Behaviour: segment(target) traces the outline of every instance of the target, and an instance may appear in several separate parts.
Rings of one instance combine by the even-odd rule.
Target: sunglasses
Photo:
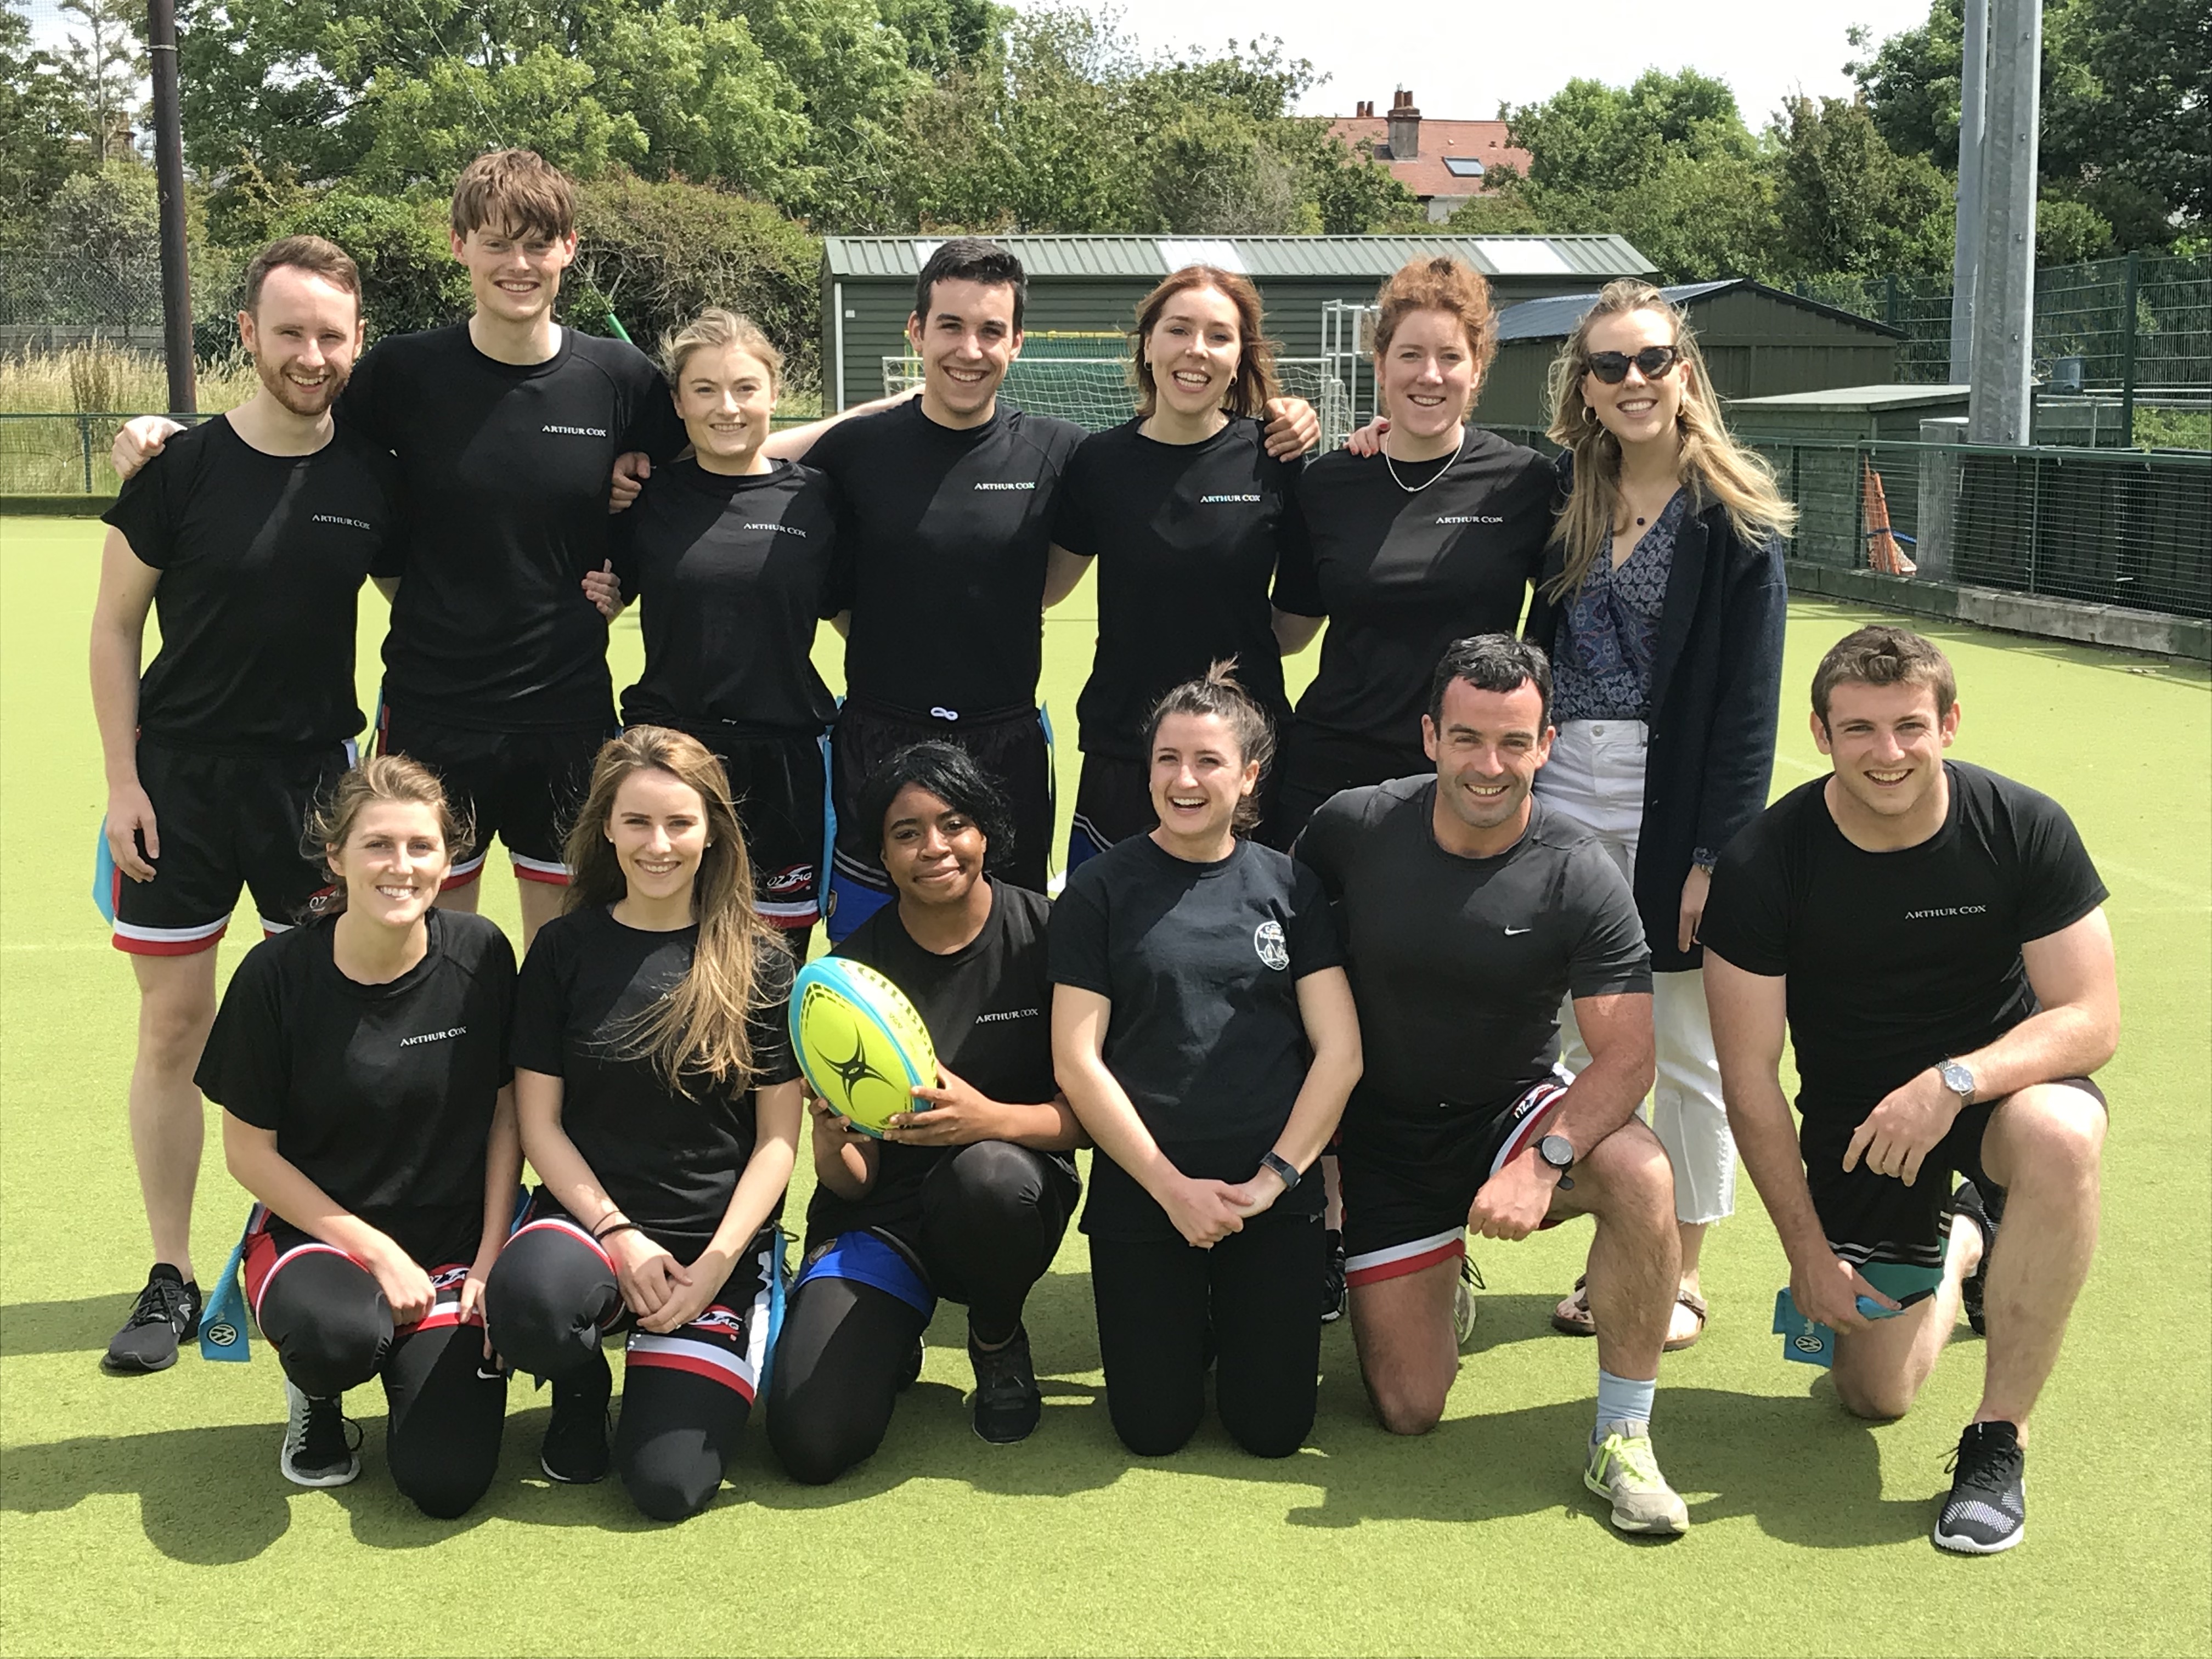
[[[1607,385],[1619,384],[1625,380],[1632,362],[1647,381],[1666,377],[1682,358],[1674,346],[1655,345],[1647,347],[1632,355],[1616,351],[1592,352],[1588,356],[1589,371]]]

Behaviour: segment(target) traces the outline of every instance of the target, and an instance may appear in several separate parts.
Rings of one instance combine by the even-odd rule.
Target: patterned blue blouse
[[[1607,553],[1602,551],[1561,611],[1553,650],[1555,724],[1577,720],[1648,720],[1652,678],[1662,607],[1679,531],[1687,510],[1688,495],[1679,489],[1618,568]]]

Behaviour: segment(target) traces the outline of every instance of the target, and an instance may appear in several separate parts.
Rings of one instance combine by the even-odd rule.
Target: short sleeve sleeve
[[[484,946],[477,971],[485,1001],[495,1018],[498,1035],[498,1072],[502,1085],[512,1081],[514,1068],[514,1030],[517,970],[513,947],[503,931],[494,925],[488,930],[490,935]]]
[[[641,568],[636,554],[636,543],[646,507],[647,496],[643,495],[627,510],[610,516],[605,551],[622,588],[625,604],[637,599],[642,592]],[[653,479],[647,478],[642,489],[648,493],[655,488]]]
[[[1291,958],[1291,972],[1295,981],[1345,963],[1328,896],[1319,875],[1306,864],[1293,864],[1291,912],[1285,942]]]
[[[2074,924],[2105,901],[2109,894],[2070,817],[2057,802],[2039,794],[2029,795],[2020,824],[2018,933],[2021,944],[2050,936]]]
[[[1569,993],[1577,999],[1604,995],[1649,994],[1652,988],[1650,951],[1632,890],[1610,857],[1593,842],[1583,842],[1576,849],[1567,874],[1571,890],[1580,896],[1581,928],[1569,962]]]
[[[1109,950],[1109,933],[1103,882],[1095,877],[1086,881],[1085,870],[1080,870],[1053,907],[1048,944],[1049,974],[1054,984],[1066,984],[1110,998],[1113,994]]]
[[[247,1125],[272,1132],[279,1129],[289,1085],[289,1057],[283,1018],[279,965],[272,940],[255,946],[234,974],[202,1052],[194,1080],[201,1093]]]
[[[822,474],[828,489],[836,533],[823,580],[819,615],[827,619],[853,608],[856,582],[858,539],[844,466],[854,453],[850,433],[854,422],[845,422],[822,434],[811,447],[804,464]]]
[[[400,467],[390,453],[364,445],[364,450],[383,489],[387,508],[385,529],[370,562],[369,574],[376,579],[404,578],[409,541],[409,521],[405,510],[404,487]]]
[[[1318,576],[1301,489],[1291,491],[1282,516],[1273,602],[1276,608],[1291,614],[1311,617],[1326,617],[1327,608],[1319,589]]]
[[[1095,471],[1096,447],[1088,441],[1077,447],[1066,461],[1055,495],[1052,539],[1056,544],[1087,559],[1098,553],[1091,481]]]
[[[1310,817],[1293,844],[1292,854],[1303,870],[1310,870],[1318,879],[1328,900],[1334,903],[1344,896],[1345,857],[1351,830],[1348,809],[1339,804],[1340,797],[1324,803]]]
[[[172,486],[178,465],[173,450],[166,447],[123,484],[117,501],[101,515],[105,522],[122,532],[135,556],[143,563],[156,570],[167,568],[175,545]]]
[[[350,431],[380,451],[389,453],[396,447],[385,411],[392,359],[389,350],[373,347],[357,360],[335,409],[336,417]]]
[[[568,954],[564,930],[547,930],[538,937],[516,981],[510,1048],[512,1066],[556,1077],[565,1076],[565,1040],[569,998]]]
[[[1723,852],[1714,870],[1707,904],[1698,928],[1699,943],[1731,964],[1748,973],[1770,977],[1785,976],[1788,969],[1790,930],[1784,866],[1776,842],[1775,807],[1738,835]]]
[[[790,1045],[788,1028],[789,1000],[796,968],[787,952],[780,948],[763,952],[761,997],[750,1022],[752,1087],[771,1087],[797,1079],[801,1073]]]
[[[686,429],[678,416],[666,380],[645,355],[631,347],[623,353],[622,364],[627,422],[617,447],[620,452],[644,451],[656,465],[676,457],[689,441]]]

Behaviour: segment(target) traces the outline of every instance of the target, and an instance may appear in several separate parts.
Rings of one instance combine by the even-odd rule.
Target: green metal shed
[[[1501,304],[1598,285],[1619,276],[1650,276],[1655,268],[1620,236],[1591,235],[1158,238],[1121,235],[1011,235],[993,239],[1021,258],[1030,282],[1024,328],[1029,334],[1115,332],[1127,329],[1141,299],[1164,275],[1193,263],[1212,264],[1248,274],[1261,289],[1269,331],[1288,358],[1315,359],[1323,356],[1324,308],[1331,303],[1364,305],[1388,276],[1411,258],[1440,252],[1458,255],[1486,276]],[[882,395],[884,359],[904,353],[903,331],[920,268],[943,239],[906,237],[832,237],[825,240],[822,290],[826,404],[838,410]]]
[[[1905,331],[1746,279],[1733,279],[1663,288],[1661,291],[1690,319],[1718,393],[1731,400],[1889,382],[1895,378],[1896,353]],[[1545,379],[1558,349],[1596,299],[1595,291],[1531,301],[1510,307],[1499,318],[1499,349],[1480,400],[1478,420],[1506,429],[1540,429],[1548,424]]]

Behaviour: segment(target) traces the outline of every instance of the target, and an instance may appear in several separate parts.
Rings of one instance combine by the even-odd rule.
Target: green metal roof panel
[[[1724,293],[1741,292],[1759,295],[1770,301],[1839,321],[1867,332],[1900,339],[1907,337],[1901,329],[1747,279],[1739,278],[1663,287],[1659,291],[1673,304],[1686,308]],[[1504,309],[1499,314],[1498,338],[1501,343],[1523,339],[1564,339],[1598,298],[1595,291],[1527,301]]]
[[[1540,236],[1173,237],[1105,235],[1009,235],[994,239],[1019,256],[1031,279],[1156,279],[1197,258],[1241,268],[1256,278],[1380,281],[1413,257],[1454,253],[1488,276],[1555,276],[1577,281],[1648,275],[1656,268],[1624,239],[1609,234]],[[832,278],[912,278],[943,239],[908,237],[832,237],[824,240],[825,261]]]

